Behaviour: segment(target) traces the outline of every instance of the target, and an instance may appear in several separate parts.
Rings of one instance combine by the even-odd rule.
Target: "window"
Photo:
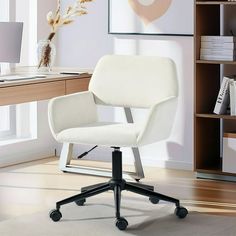
[[[0,3],[0,21],[9,21],[9,0],[1,0]]]
[[[0,140],[3,139],[11,137],[16,134],[16,106],[14,105],[10,106],[0,106]]]
[[[15,126],[16,122],[15,117],[15,106],[0,106],[0,139],[11,136],[12,135],[15,133]],[[1,0],[0,3],[0,21],[8,21],[9,19],[9,0]],[[2,64],[1,67],[2,68],[3,68]]]
[[[13,0],[0,0],[0,21],[15,21],[24,22],[24,29],[22,46],[21,63],[15,66],[28,65],[35,65],[36,57],[36,50],[34,50],[37,39],[37,0],[23,0],[19,1]],[[0,106],[0,144],[10,143],[17,139],[27,139],[36,138],[37,134],[37,103],[35,102],[21,104],[8,106]],[[0,63],[2,71],[6,70],[10,67],[9,63]]]

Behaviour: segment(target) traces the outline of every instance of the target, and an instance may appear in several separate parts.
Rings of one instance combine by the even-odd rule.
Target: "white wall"
[[[172,134],[169,139],[161,142],[146,146],[140,149],[141,157],[144,165],[161,166],[176,168],[189,169],[193,169],[193,37],[180,37],[143,36],[131,36],[127,35],[119,36],[108,35],[107,31],[108,27],[108,10],[107,1],[98,1],[88,4],[89,15],[78,18],[76,22],[60,30],[58,37],[58,62],[60,66],[75,66],[89,68],[93,68],[98,60],[102,55],[115,53],[116,54],[126,54],[157,55],[171,57],[176,62],[178,74],[180,92],[178,109]],[[125,120],[124,114],[121,109],[108,109],[100,108],[100,114],[103,120],[109,118],[115,120]],[[109,159],[110,151],[101,148],[91,154],[91,158],[96,158]],[[133,111],[134,120],[143,120],[146,112],[138,110]],[[125,149],[125,154],[127,158],[124,158],[124,162],[128,163],[132,162],[131,152]],[[63,0],[65,6],[69,1]],[[81,145],[80,149],[85,149]]]
[[[192,117],[193,111],[193,41],[191,37],[159,37],[155,36],[149,37],[145,36],[125,37],[123,36],[114,38],[115,46],[114,53],[119,54],[130,54],[151,55],[166,56],[171,58],[176,62],[179,82],[179,101],[175,124],[173,130],[171,137],[168,140],[144,147],[140,149],[144,163],[151,164],[164,165],[164,163],[169,167],[180,167],[189,168],[191,163],[193,162],[193,146],[192,142],[193,136],[193,115]],[[140,113],[135,113],[134,116],[140,116]],[[167,164],[160,160],[168,160]]]
[[[46,39],[48,35],[50,32],[50,28],[47,22],[46,17],[46,16],[49,11],[54,11],[55,13],[57,1],[55,0],[37,0],[37,9],[38,7],[37,15],[37,19],[38,27],[37,32],[38,36],[38,40],[42,39]]]
[[[58,54],[58,64],[65,66],[77,66],[85,68],[88,67],[94,67],[98,59],[103,55],[109,53],[113,52],[113,37],[107,34],[107,24],[108,18],[107,5],[107,1],[102,0],[97,0],[87,4],[89,14],[81,17],[77,17],[76,22],[61,28],[58,33],[58,43],[59,47],[57,48]],[[62,4],[63,8],[74,2],[74,0],[62,0]]]

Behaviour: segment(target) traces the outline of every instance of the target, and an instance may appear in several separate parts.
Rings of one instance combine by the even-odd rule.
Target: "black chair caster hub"
[[[179,206],[180,207],[176,207],[175,212],[176,216],[177,216],[181,219],[186,217],[188,213],[188,210],[186,208]]]
[[[121,217],[117,219],[116,222],[116,227],[120,230],[125,230],[127,227],[128,226],[128,222],[125,218]]]
[[[62,215],[60,211],[55,209],[54,209],[50,211],[49,215],[51,219],[55,222],[59,221],[61,219]]]
[[[75,201],[75,203],[79,206],[83,206],[86,201],[86,199],[83,199]]]
[[[149,197],[149,201],[153,204],[158,204],[160,200],[156,197]]]

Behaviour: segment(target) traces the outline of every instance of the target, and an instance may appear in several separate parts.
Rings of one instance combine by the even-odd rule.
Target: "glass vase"
[[[37,49],[38,61],[38,71],[43,72],[50,72],[52,68],[55,59],[56,53],[56,49],[54,44],[49,40],[40,40],[38,43]]]

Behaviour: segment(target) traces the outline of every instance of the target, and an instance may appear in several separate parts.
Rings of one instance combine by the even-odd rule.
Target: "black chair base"
[[[81,207],[85,203],[87,198],[110,190],[114,192],[115,209],[116,217],[116,225],[118,229],[123,230],[127,228],[128,224],[127,220],[120,215],[121,191],[125,190],[129,191],[145,196],[149,197],[150,203],[157,204],[161,200],[167,201],[175,204],[176,206],[175,214],[180,218],[184,218],[187,216],[188,212],[186,208],[180,206],[179,200],[156,192],[154,192],[154,187],[152,186],[136,183],[126,182],[122,177],[122,154],[119,148],[115,148],[112,154],[112,179],[106,183],[102,183],[81,188],[81,193],[63,200],[56,203],[56,209],[50,212],[50,218],[56,222],[60,220],[62,216],[60,209],[61,206],[69,203],[74,202]]]

